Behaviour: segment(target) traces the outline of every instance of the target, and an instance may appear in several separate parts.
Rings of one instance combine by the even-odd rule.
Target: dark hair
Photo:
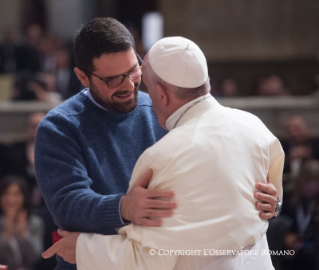
[[[0,200],[1,198],[8,188],[10,186],[14,184],[18,186],[23,196],[23,209],[27,211],[28,216],[30,215],[31,207],[31,197],[26,181],[22,178],[18,176],[12,175],[8,176],[3,177],[5,178],[0,179]]]
[[[93,59],[98,58],[103,54],[107,54],[127,51],[132,48],[135,50],[135,44],[134,39],[126,27],[116,20],[112,18],[95,18],[80,28],[74,38],[74,54],[76,66],[87,74],[87,72],[94,72]]]

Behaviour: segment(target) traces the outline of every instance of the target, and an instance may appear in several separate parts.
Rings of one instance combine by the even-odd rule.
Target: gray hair
[[[143,65],[147,67],[145,71],[144,71],[150,79],[154,85],[159,84],[161,85],[173,93],[175,97],[181,100],[184,100],[188,98],[194,97],[198,97],[206,94],[210,92],[211,88],[210,84],[210,80],[208,77],[208,79],[204,84],[200,86],[195,88],[191,88],[179,87],[171,84],[167,82],[162,79],[155,73],[150,64],[148,60],[148,55],[144,58],[143,63]]]

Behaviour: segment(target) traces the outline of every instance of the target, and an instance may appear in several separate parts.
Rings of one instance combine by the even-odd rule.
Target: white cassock
[[[167,270],[172,269],[192,270],[196,269],[237,270],[258,270],[273,269],[268,250],[268,245],[265,234],[268,227],[268,221],[261,219],[255,207],[256,200],[253,196],[256,182],[266,182],[267,175],[278,191],[278,196],[282,201],[282,174],[284,159],[284,154],[278,140],[257,117],[249,113],[222,106],[209,94],[192,101],[177,110],[167,121],[166,125],[170,132],[156,144],[146,150],[137,161],[132,176],[129,189],[150,167],[153,171],[153,177],[148,188],[166,189],[175,192],[175,200],[178,206],[171,218],[164,218],[162,227],[144,227],[131,224],[120,229],[118,235],[104,236],[96,234],[81,234],[77,242],[76,256],[78,270],[133,269]],[[238,256],[232,255],[212,256],[218,253],[245,250]],[[155,249],[156,255],[150,255],[150,249]],[[173,128],[177,121],[177,127]]]

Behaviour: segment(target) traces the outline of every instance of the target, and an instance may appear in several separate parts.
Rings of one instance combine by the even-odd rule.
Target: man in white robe
[[[204,269],[254,269],[267,270],[273,268],[268,251],[268,246],[265,234],[269,223],[261,219],[255,206],[254,190],[257,179],[267,179],[274,184],[282,201],[282,190],[281,186],[284,155],[279,141],[257,117],[246,112],[221,106],[210,94],[209,80],[206,59],[199,47],[190,40],[179,37],[161,39],[153,46],[143,62],[143,71],[144,81],[148,88],[160,125],[170,131],[165,137],[144,152],[136,163],[130,183],[129,191],[135,183],[149,168],[153,170],[153,177],[148,187],[171,190],[175,193],[175,200],[178,206],[172,217],[164,219],[162,227],[144,227],[131,224],[120,229],[118,235],[81,234],[62,232],[64,243],[70,243],[70,253],[76,240],[76,261],[63,251],[52,249],[65,259],[77,264],[78,270],[91,269],[181,269],[185,270]]]

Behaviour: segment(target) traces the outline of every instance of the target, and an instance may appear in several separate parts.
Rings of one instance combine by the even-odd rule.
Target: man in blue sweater
[[[163,137],[167,133],[159,125],[148,95],[137,91],[141,80],[141,72],[133,38],[126,28],[114,19],[106,18],[97,18],[85,24],[75,36],[74,49],[76,64],[75,72],[80,81],[87,88],[49,112],[38,128],[35,153],[35,162],[37,178],[47,205],[57,225],[61,228],[70,231],[93,232],[103,234],[116,234],[115,228],[121,227],[129,222],[144,226],[162,226],[161,218],[173,216],[173,209],[177,207],[176,203],[157,199],[159,197],[174,197],[174,193],[167,190],[147,190],[147,184],[151,177],[151,171],[147,172],[126,195],[126,193],[133,168],[139,156],[149,147]],[[260,184],[256,187],[262,191],[255,194],[256,198],[264,202],[255,206],[262,211],[261,217],[267,219],[273,217],[276,203],[276,190],[272,184]],[[58,269],[76,269],[74,265],[68,264],[58,257]]]

